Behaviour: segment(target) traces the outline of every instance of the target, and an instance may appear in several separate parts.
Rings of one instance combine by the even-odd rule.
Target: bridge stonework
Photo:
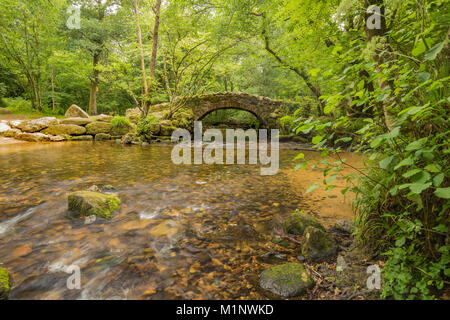
[[[193,112],[195,121],[200,120],[213,111],[223,109],[240,109],[254,114],[260,121],[262,126],[268,128],[278,128],[278,120],[283,114],[282,107],[290,109],[295,108],[295,104],[274,100],[266,97],[238,92],[218,92],[220,93],[206,94],[183,98],[183,108],[190,108]],[[161,111],[168,108],[168,103],[157,105],[150,107],[154,111]]]

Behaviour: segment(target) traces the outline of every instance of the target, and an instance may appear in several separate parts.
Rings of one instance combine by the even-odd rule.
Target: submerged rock
[[[56,125],[52,125],[50,126],[46,129],[42,131],[42,133],[52,135],[81,135],[85,133],[86,133],[86,128],[83,127],[78,125],[72,124],[60,124]]]
[[[95,121],[86,125],[87,134],[95,135],[99,133],[110,133],[112,127],[111,123],[99,121]]]
[[[301,263],[287,263],[281,265],[275,266],[265,270],[261,273],[259,283],[262,288],[285,298],[298,296],[304,293],[309,288],[314,287],[314,281]]]
[[[69,118],[79,117],[80,118],[89,118],[89,115],[83,110],[79,107],[76,105],[74,104],[68,108],[65,114],[66,117]]]
[[[8,270],[4,268],[0,267],[0,300],[5,300],[7,299],[11,288],[10,279],[10,275]]]
[[[284,226],[287,233],[298,235],[303,235],[306,228],[312,226],[321,230],[325,231],[324,226],[315,218],[308,214],[302,212],[296,211],[289,215],[284,222]]]
[[[111,218],[112,214],[118,209],[121,202],[119,198],[113,195],[108,195],[97,192],[89,191],[78,191],[68,195],[68,207],[70,211],[78,215],[85,216],[89,216],[94,215],[98,217],[107,219]]]
[[[17,128],[24,132],[28,133],[32,133],[40,131],[52,125],[58,124],[58,120],[54,117],[43,117],[45,118],[41,118],[32,120],[30,120],[19,122],[21,123],[17,125]]]
[[[333,240],[327,233],[322,230],[312,226],[308,226],[304,232],[304,237],[302,245],[302,255],[305,256],[308,262],[322,262],[327,261],[333,258],[337,255],[337,247]]]

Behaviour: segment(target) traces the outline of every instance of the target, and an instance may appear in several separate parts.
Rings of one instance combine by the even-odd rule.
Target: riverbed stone
[[[89,191],[77,191],[79,192],[74,192],[68,195],[68,207],[71,212],[83,216],[89,216],[94,215],[98,217],[103,218],[109,219],[112,215],[119,207],[121,202],[119,198],[113,195],[105,194],[97,192]]]
[[[16,139],[21,140],[32,142],[41,142],[50,141],[50,137],[49,135],[38,132],[36,133],[29,133],[24,132],[17,134],[15,137]]]
[[[89,118],[75,117],[71,118],[62,119],[60,120],[60,124],[69,124],[81,126],[84,126],[92,122],[93,122],[93,120]]]
[[[81,117],[79,118],[89,118],[89,115],[82,109],[78,106],[74,104],[67,109],[65,116],[67,118]]]
[[[321,230],[325,231],[324,227],[317,219],[312,216],[301,211],[295,211],[287,217],[284,223],[284,226],[287,233],[298,235],[303,235],[305,229],[309,226],[313,226]]]
[[[44,118],[22,121],[21,123],[17,125],[17,128],[24,132],[31,133],[38,132],[52,125],[58,124],[58,120],[54,117],[44,117]]]
[[[320,229],[312,226],[308,226],[304,232],[304,237],[302,241],[302,247],[301,249],[302,255],[306,257],[307,262],[323,262],[328,261],[336,257],[337,253],[337,246],[332,238],[327,233]]]
[[[24,121],[22,120],[12,120],[6,123],[12,128],[18,128],[18,124],[19,125]]]
[[[314,286],[314,281],[305,268],[303,264],[299,263],[288,263],[279,265],[266,269],[261,273],[259,283],[262,288],[285,298],[300,296],[308,289]]]
[[[56,125],[52,125],[50,126],[46,129],[42,131],[42,133],[52,135],[82,135],[86,133],[86,128],[78,125],[72,124],[60,124]]]
[[[95,121],[86,125],[87,134],[95,135],[99,133],[110,133],[112,127],[111,123],[104,122],[100,121]]]
[[[10,275],[8,270],[4,268],[0,267],[0,300],[5,300],[9,297],[8,296],[11,289],[10,279]]]
[[[98,141],[102,141],[109,140],[111,139],[111,135],[106,133],[99,133],[95,135],[95,140]]]

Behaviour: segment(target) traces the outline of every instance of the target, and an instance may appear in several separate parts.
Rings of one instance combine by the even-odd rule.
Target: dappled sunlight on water
[[[294,172],[292,158],[299,152],[294,150],[280,150],[280,172],[273,176],[260,176],[260,166],[248,165],[173,165],[170,156],[172,147],[167,145],[125,146],[112,143],[70,142],[55,144],[35,144],[25,143],[0,146],[0,261],[10,270],[13,280],[12,299],[188,299],[196,298],[213,299],[257,299],[265,297],[256,284],[259,272],[268,265],[258,259],[262,254],[274,251],[288,254],[289,259],[295,259],[297,249],[293,246],[283,247],[272,243],[273,232],[280,228],[281,218],[298,208],[314,214],[327,225],[338,219],[351,216],[350,205],[336,189],[330,193],[304,194],[308,183],[323,179],[322,172],[310,170]],[[84,219],[67,217],[67,193],[88,188],[93,185],[112,185],[122,202],[120,209],[109,222],[98,218],[93,224],[86,224]],[[67,290],[68,267],[75,264],[81,268],[81,290]],[[306,159],[319,158],[319,153],[305,152]]]

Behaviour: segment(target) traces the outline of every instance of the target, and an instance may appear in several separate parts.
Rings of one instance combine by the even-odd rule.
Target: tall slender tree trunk
[[[150,64],[150,72],[149,91],[149,95],[150,97],[152,93],[153,83],[155,75],[156,57],[157,57],[158,41],[159,28],[160,20],[160,14],[161,0],[157,0],[154,10],[155,16],[154,28],[153,33],[153,37],[152,54]],[[145,113],[147,114],[148,112],[148,108],[147,108]]]
[[[51,94],[52,102],[52,111],[54,112],[56,108],[55,103],[55,95],[54,78],[54,64],[52,64],[51,82],[51,84],[52,96]]]
[[[98,114],[97,113],[97,97],[99,78],[99,71],[97,68],[99,63],[100,57],[100,52],[96,52],[94,55],[93,60],[93,77],[91,80],[90,98],[89,107],[89,114],[94,115]]]
[[[385,38],[387,44],[387,39],[386,35],[388,30],[387,29],[384,0],[365,0],[366,13],[365,16],[366,25],[365,29],[367,42],[369,43],[376,37],[381,37]],[[388,111],[386,103],[380,102],[380,108],[384,114],[385,122],[386,127],[388,131],[392,131],[392,121]],[[384,53],[379,53],[377,51],[374,55],[374,60],[378,63],[378,67],[375,68],[381,73],[382,71],[379,66],[382,65],[386,60],[385,56],[389,51],[389,47]],[[374,16],[379,19],[379,26],[369,28],[367,21]],[[383,89],[389,85],[393,86],[393,81],[383,81],[379,77],[378,82],[380,88]],[[369,6],[376,6],[380,11],[379,18],[376,13],[372,13],[368,12]]]
[[[134,10],[135,14],[137,31],[137,35],[140,52],[141,66],[142,78],[144,89],[144,97],[142,103],[143,110],[147,110],[148,108],[149,98],[149,94],[146,75],[145,66],[144,54],[142,42],[142,36],[140,24],[139,19],[139,9],[138,0],[133,0]]]

